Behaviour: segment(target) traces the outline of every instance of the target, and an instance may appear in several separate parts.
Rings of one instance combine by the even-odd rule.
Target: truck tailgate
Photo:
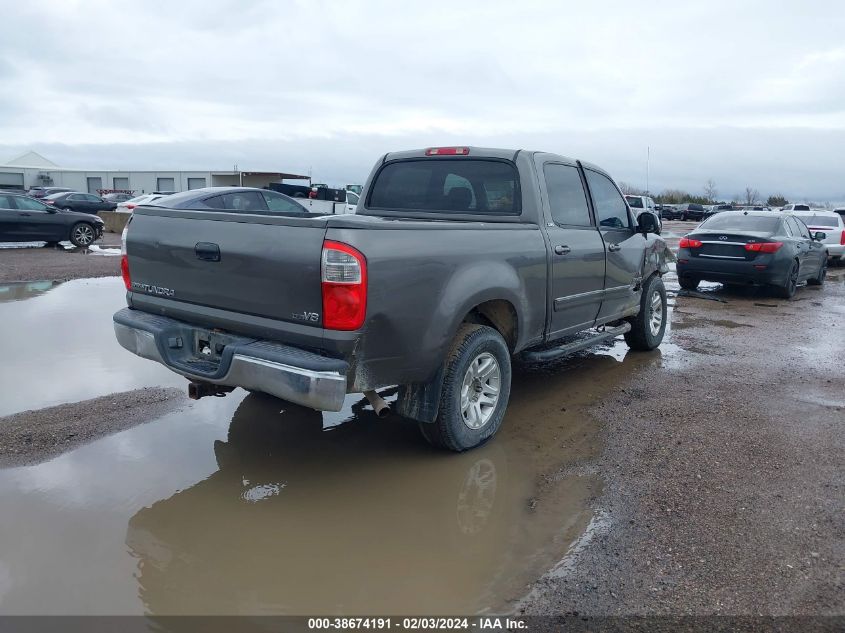
[[[284,321],[295,321],[314,326],[322,325],[322,306],[320,262],[323,239],[326,231],[326,220],[320,217],[308,218],[219,212],[175,210],[151,207],[138,207],[135,211],[127,232],[127,253],[133,293],[162,296],[174,301],[226,310]]]

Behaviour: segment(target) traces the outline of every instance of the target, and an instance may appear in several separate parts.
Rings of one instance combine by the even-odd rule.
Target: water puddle
[[[665,352],[631,353],[619,342],[554,363],[515,366],[511,405],[499,435],[483,447],[460,455],[433,450],[422,440],[415,425],[394,417],[378,420],[366,402],[350,396],[341,413],[320,413],[238,390],[225,398],[206,398],[179,411],[101,439],[34,466],[0,470],[0,614],[242,614],[481,613],[508,609],[524,596],[532,582],[581,547],[595,520],[589,504],[602,491],[599,477],[587,474],[552,476],[572,465],[587,462],[601,450],[600,425],[584,413],[640,367],[668,361],[683,351],[667,342]],[[0,365],[1,415],[145,386],[186,384],[168,370],[128,354],[113,341],[110,315],[124,303],[121,280],[111,278],[16,290],[17,298],[0,304],[0,328],[4,350],[18,362]]]

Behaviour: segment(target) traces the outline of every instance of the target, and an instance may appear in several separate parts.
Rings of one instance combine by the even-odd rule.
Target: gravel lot
[[[35,464],[60,454],[99,437],[127,429],[176,409],[187,401],[184,391],[173,388],[145,388],[119,393],[75,403],[70,403],[38,410],[26,411],[0,418],[0,468]]]
[[[595,405],[590,412],[603,427],[605,449],[599,459],[583,466],[585,472],[601,474],[605,481],[604,495],[594,503],[598,521],[561,568],[542,578],[522,607],[526,614],[631,615],[845,615],[843,576],[845,565],[845,479],[843,475],[845,404],[841,382],[845,343],[840,325],[845,314],[845,270],[833,269],[823,290],[802,287],[792,301],[775,300],[760,292],[720,290],[713,294],[726,303],[690,297],[677,297],[671,341],[682,349],[675,357],[633,375],[611,398]]]
[[[111,254],[103,254],[98,250],[72,248],[68,246],[48,247],[0,248],[0,283],[23,281],[66,281],[72,279],[112,276],[120,276],[120,258]],[[94,244],[100,249],[120,249],[120,235],[106,232],[102,239]]]

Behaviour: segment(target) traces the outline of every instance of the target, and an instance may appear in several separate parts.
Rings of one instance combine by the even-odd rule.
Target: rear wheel
[[[689,290],[694,290],[699,286],[700,280],[696,278],[688,277],[679,277],[679,284],[682,289]]]
[[[828,263],[827,262],[827,257],[825,257],[821,263],[818,275],[815,277],[807,280],[808,285],[817,286],[823,285],[826,277]]]
[[[775,286],[775,293],[777,297],[788,299],[793,297],[796,291],[798,279],[798,261],[793,261],[790,266],[784,286]]]
[[[79,222],[71,227],[70,240],[76,247],[87,247],[96,240],[96,232],[92,225],[85,222]]]
[[[654,274],[645,283],[642,290],[640,311],[637,316],[629,319],[632,329],[625,334],[625,340],[631,349],[645,351],[656,349],[662,341],[665,331],[668,313],[665,287],[661,278]]]
[[[446,362],[438,415],[434,423],[420,423],[420,429],[425,438],[433,445],[455,451],[464,451],[480,445],[494,435],[501,425],[509,398],[511,375],[510,353],[503,338],[495,329],[483,325],[465,324],[458,331]]]

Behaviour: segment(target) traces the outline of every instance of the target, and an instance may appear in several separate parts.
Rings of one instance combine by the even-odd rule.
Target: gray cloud
[[[233,0],[135,3],[94,0],[64,4],[35,0],[4,9],[5,36],[0,42],[0,151],[5,154],[36,147],[61,164],[140,167],[249,166],[296,170],[312,166],[321,179],[360,179],[381,151],[411,146],[463,143],[539,148],[575,155],[606,165],[619,179],[645,186],[645,146],[652,146],[652,186],[685,186],[696,190],[711,176],[729,196],[746,186],[823,198],[845,198],[841,152],[845,120],[845,46],[841,42],[845,9],[827,2],[748,2],[642,3],[608,2],[587,6],[539,2],[244,2]]]

